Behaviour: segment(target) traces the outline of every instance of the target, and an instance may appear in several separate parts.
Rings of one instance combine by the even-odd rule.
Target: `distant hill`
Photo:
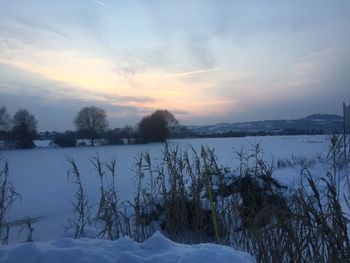
[[[201,134],[214,134],[232,132],[258,132],[262,131],[269,132],[277,132],[286,130],[290,129],[299,130],[322,130],[327,133],[338,131],[342,131],[343,123],[343,117],[335,114],[314,114],[303,118],[290,120],[273,120],[255,121],[247,122],[225,123],[219,123],[214,125],[196,126],[187,126],[190,130],[196,133]]]

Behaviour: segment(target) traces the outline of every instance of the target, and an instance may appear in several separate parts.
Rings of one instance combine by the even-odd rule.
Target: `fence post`
[[[347,111],[346,107],[347,107],[345,103],[343,103],[343,116],[344,132],[344,138],[343,136],[344,142],[344,158],[346,162],[347,158],[347,144],[346,140],[347,124],[347,118],[346,120],[347,115]]]

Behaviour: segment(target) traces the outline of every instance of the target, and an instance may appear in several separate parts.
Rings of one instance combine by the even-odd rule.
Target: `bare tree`
[[[19,109],[15,114],[13,117],[13,126],[11,130],[11,135],[16,142],[16,147],[21,149],[26,148],[33,148],[34,146],[33,140],[34,140],[37,134],[37,122],[35,119],[34,115],[29,112],[28,110],[24,109]]]
[[[92,147],[94,144],[94,140],[104,133],[107,130],[108,126],[107,116],[105,110],[94,106],[88,106],[90,107],[85,107],[80,110],[77,115],[74,121],[74,125],[75,125],[77,130],[80,134],[86,138],[90,139]]]
[[[10,115],[8,114],[5,106],[1,106],[3,107],[0,107],[0,132],[7,131],[9,129],[10,125]]]
[[[126,125],[126,126],[122,128],[121,132],[121,136],[122,136],[127,139],[127,144],[130,144],[131,140],[131,136],[133,135],[134,131],[132,126],[128,125]]]

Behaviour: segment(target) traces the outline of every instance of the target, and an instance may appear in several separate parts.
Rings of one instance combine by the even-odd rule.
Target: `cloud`
[[[190,112],[182,110],[175,110],[171,112],[175,115],[190,115]]]
[[[27,30],[35,30],[39,32],[49,33],[67,39],[71,39],[70,36],[69,36],[56,28],[42,21],[37,20],[32,18],[30,19],[22,17],[17,17],[15,20],[15,22],[26,29]]]
[[[105,1],[97,0],[91,0],[94,2],[98,4],[103,6],[107,6],[107,3],[103,2]]]
[[[211,69],[205,69],[192,71],[184,72],[168,75],[170,77],[179,77],[191,75],[198,74],[206,73],[211,72],[222,70],[219,68],[213,68]]]
[[[331,68],[329,68],[329,65],[335,63],[334,59],[339,56],[336,49],[327,47],[328,48],[321,48],[310,52],[299,58],[293,67],[290,76],[289,76],[287,85],[296,88],[301,88],[302,91],[305,91],[305,88],[309,89],[316,86],[314,85],[322,86],[324,82],[326,82],[333,78]],[[337,65],[340,62],[336,62]]]

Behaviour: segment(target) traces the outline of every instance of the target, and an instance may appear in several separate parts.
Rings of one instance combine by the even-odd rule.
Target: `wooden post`
[[[347,149],[346,134],[347,130],[346,121],[346,114],[347,116],[346,112],[347,108],[346,110],[346,105],[347,104],[343,103],[343,114],[344,130],[344,156],[345,162],[347,159]]]

